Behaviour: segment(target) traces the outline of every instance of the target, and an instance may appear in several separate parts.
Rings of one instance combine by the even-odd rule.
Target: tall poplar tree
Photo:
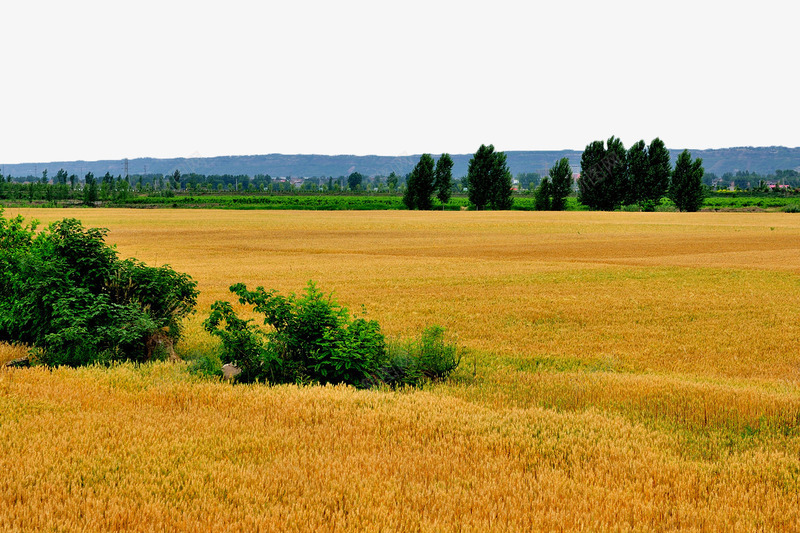
[[[92,172],[86,173],[83,194],[83,203],[89,205],[93,206],[98,199],[97,182]]]
[[[546,211],[551,210],[552,205],[551,194],[551,187],[550,178],[546,176],[541,181],[539,185],[534,192],[534,208],[538,211]]]
[[[626,157],[627,159],[624,189],[624,203],[629,205],[636,204],[641,204],[644,199],[647,195],[647,190],[648,172],[649,168],[647,147],[644,141],[640,140],[632,145],[628,150]]]
[[[504,152],[495,152],[493,145],[481,145],[469,162],[467,178],[469,200],[478,211],[489,207],[496,210],[510,209],[513,201],[512,194],[512,177],[507,165],[507,159]]]
[[[679,156],[676,162],[669,191],[669,195],[680,211],[697,211],[701,206],[705,195],[702,182],[704,171],[702,164],[702,158],[697,158],[693,162],[689,150],[684,150]]]
[[[448,203],[451,196],[452,188],[452,170],[454,163],[450,155],[444,152],[436,163],[434,187],[436,192],[436,197],[443,205]]]
[[[568,158],[561,158],[549,171],[549,193],[552,198],[549,203],[549,209],[555,211],[561,211],[566,209],[566,199],[572,190],[572,170]]]
[[[647,151],[648,168],[645,191],[642,197],[643,209],[647,211],[653,211],[656,205],[660,202],[661,198],[667,194],[670,183],[670,177],[672,172],[669,152],[664,143],[657,137],[651,141]]]
[[[430,154],[423,154],[409,176],[407,182],[406,190],[404,194],[403,201],[408,209],[430,210],[432,206],[432,196],[435,189],[434,184],[435,175],[434,168],[435,164],[433,159]]]
[[[503,152],[495,152],[494,155],[490,179],[492,188],[492,194],[490,203],[492,210],[507,210],[511,209],[513,203],[512,176],[507,164],[507,155]]]
[[[579,201],[590,208],[598,210],[613,210],[623,204],[626,178],[626,161],[627,153],[621,140],[613,136],[604,144],[603,141],[594,141],[587,146],[582,155],[581,162],[581,176],[578,182],[579,190]]]

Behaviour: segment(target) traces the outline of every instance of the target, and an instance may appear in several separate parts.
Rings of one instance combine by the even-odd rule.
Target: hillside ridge
[[[177,158],[137,158],[128,160],[129,175],[152,174],[171,174],[177,169],[182,173],[245,175],[267,174],[274,177],[300,177],[345,176],[356,171],[368,176],[380,175],[385,176],[393,172],[402,175],[410,172],[419,159],[420,154],[393,156],[365,155],[273,154]],[[800,170],[800,148],[772,147],[739,147],[715,149],[690,150],[693,156],[703,158],[705,171],[721,175],[727,172],[746,171],[767,174],[778,170],[791,169]],[[89,172],[102,177],[107,171],[113,175],[125,174],[124,158],[93,161],[64,161],[12,164],[3,164],[0,170],[4,175],[19,176],[40,176],[45,169],[51,177],[60,169],[82,177]],[[513,174],[532,172],[543,175],[554,162],[563,157],[568,158],[575,172],[579,172],[582,150],[538,150],[534,151],[506,151],[508,164]],[[454,161],[454,176],[465,176],[471,154],[451,154]],[[670,150],[673,163],[682,149]]]

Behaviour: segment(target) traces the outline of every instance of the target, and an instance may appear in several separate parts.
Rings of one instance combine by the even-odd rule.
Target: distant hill
[[[128,164],[129,174],[172,174],[176,169],[183,173],[247,175],[267,174],[274,177],[298,177],[345,176],[356,171],[368,176],[379,175],[385,176],[393,172],[402,175],[410,172],[419,159],[419,155],[389,156],[322,155],[298,155],[269,154],[261,155],[163,159],[149,158],[129,159]],[[726,172],[746,171],[768,174],[778,170],[791,169],[800,170],[800,148],[772,147],[740,147],[706,150],[691,150],[693,156],[703,158],[705,170],[721,176]],[[61,168],[82,178],[88,171],[99,177],[108,172],[115,176],[124,174],[124,160],[103,160],[99,161],[73,161],[8,164],[0,167],[5,175],[19,176],[39,176],[46,168],[51,178]],[[569,158],[575,172],[579,172],[582,151],[563,150],[559,151],[507,151],[508,163],[513,174],[532,172],[543,174],[554,162],[563,157]],[[465,176],[471,154],[453,154],[455,177]],[[671,150],[673,162],[683,149]]]

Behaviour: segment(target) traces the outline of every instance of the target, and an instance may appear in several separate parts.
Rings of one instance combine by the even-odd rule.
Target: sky
[[[303,1],[62,1],[10,0],[0,5],[0,163],[264,154],[368,154],[472,153],[482,144],[494,144],[499,151],[582,149],[591,141],[617,135],[626,145],[659,137],[671,148],[719,148],[737,146],[800,146],[796,76],[800,37],[795,24],[800,9],[788,1],[557,1]]]

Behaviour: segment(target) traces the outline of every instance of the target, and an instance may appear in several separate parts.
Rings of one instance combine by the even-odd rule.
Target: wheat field
[[[120,254],[187,272],[198,281],[202,297],[179,351],[186,359],[214,345],[199,326],[214,299],[229,298],[227,286],[238,281],[298,293],[312,279],[355,312],[378,320],[388,337],[408,338],[429,324],[441,324],[468,351],[454,380],[416,390],[356,390],[346,387],[242,386],[191,376],[185,363],[79,369],[7,369],[0,371],[0,528],[7,530],[265,530],[467,531],[596,530],[800,531],[800,216],[783,213],[300,212],[100,209],[96,210],[7,210],[49,222],[65,217],[81,218],[85,225],[106,227]],[[2,346],[0,361],[20,356],[23,348]]]

